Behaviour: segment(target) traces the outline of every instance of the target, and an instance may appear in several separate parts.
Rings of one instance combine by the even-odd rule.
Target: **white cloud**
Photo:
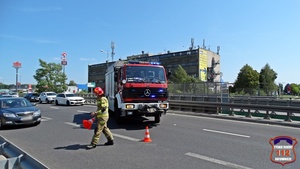
[[[1,35],[0,33],[0,37],[4,38],[17,40],[20,41],[30,41],[40,43],[56,43],[58,42],[43,39],[33,38],[29,38],[17,36],[9,35]]]
[[[97,59],[93,58],[80,58],[81,61],[95,61]]]

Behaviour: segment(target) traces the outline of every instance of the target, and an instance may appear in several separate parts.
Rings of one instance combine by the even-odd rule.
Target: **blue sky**
[[[16,71],[13,67],[13,62],[20,61],[23,67],[19,69],[19,81],[23,84],[37,84],[33,76],[39,67],[39,59],[49,62],[59,63],[63,52],[67,52],[68,65],[64,68],[68,77],[67,83],[72,80],[81,85],[88,82],[88,65],[107,61],[107,54],[99,51],[102,50],[112,52],[110,47],[112,40],[115,44],[115,54],[114,59],[120,58],[124,59],[128,56],[138,54],[142,51],[155,54],[169,50],[174,52],[189,49],[191,42],[191,38],[194,38],[194,44],[202,46],[203,38],[207,47],[216,52],[220,45],[221,67],[224,81],[234,82],[241,68],[247,64],[259,72],[267,63],[278,75],[276,82],[285,83],[300,83],[297,74],[297,69],[300,65],[299,51],[300,39],[300,1],[296,0],[216,0],[189,0],[185,1],[177,0],[153,0],[149,1],[137,0],[91,0],[87,1],[71,0],[0,0],[0,82],[7,84],[16,84]]]

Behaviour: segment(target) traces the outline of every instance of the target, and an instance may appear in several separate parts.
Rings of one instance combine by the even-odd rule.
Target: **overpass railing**
[[[205,95],[201,96],[189,95],[171,95],[169,97],[170,109],[173,110],[187,111],[211,114],[227,113],[231,116],[241,113],[245,114],[246,117],[251,117],[259,114],[265,119],[270,119],[276,115],[284,116],[284,121],[292,121],[292,119],[297,119],[295,118],[297,115],[300,121],[300,101],[291,99],[285,100],[279,99],[272,97],[268,98],[264,97],[223,97],[216,95]],[[96,104],[96,96],[93,94],[87,94],[83,95],[80,95],[86,99],[86,104]]]

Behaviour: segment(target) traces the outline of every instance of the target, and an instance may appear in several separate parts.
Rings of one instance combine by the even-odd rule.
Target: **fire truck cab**
[[[131,61],[117,61],[112,65],[108,68],[105,77],[105,94],[108,99],[109,103],[109,107],[110,113],[114,113],[113,114],[119,123],[124,117],[135,116],[150,116],[154,117],[155,123],[159,123],[161,115],[166,113],[169,108],[168,97],[167,80],[167,76],[164,67],[157,62]]]

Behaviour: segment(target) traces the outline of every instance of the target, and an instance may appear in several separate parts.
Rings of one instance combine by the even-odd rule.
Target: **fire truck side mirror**
[[[167,74],[167,78],[169,78],[171,75],[172,74],[170,70],[169,70]]]

